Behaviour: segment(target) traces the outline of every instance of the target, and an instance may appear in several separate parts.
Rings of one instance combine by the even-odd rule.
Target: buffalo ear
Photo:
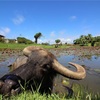
[[[0,89],[4,84],[4,82],[0,80]]]

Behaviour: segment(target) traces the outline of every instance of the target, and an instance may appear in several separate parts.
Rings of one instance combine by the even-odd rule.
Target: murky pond
[[[70,66],[70,69],[73,69],[73,67],[72,67],[67,63],[69,62],[73,62],[77,63],[86,67],[87,74],[85,79],[80,81],[74,81],[81,84],[84,86],[87,86],[90,91],[99,92],[100,94],[100,56],[95,59],[96,56],[92,56],[91,59],[88,59],[84,58],[86,59],[81,58],[83,59],[78,59],[78,57],[74,55],[60,55],[62,56],[58,57],[58,61],[64,65],[65,66]]]
[[[16,52],[11,53],[13,52],[8,53],[10,52],[8,52],[0,51],[0,77],[4,75],[10,71],[10,67],[7,66],[9,66],[15,61],[18,56],[22,54],[23,53],[18,51]]]
[[[89,90],[95,92],[95,93],[98,92],[100,93],[100,48],[98,49],[96,49],[96,53],[93,52],[89,50],[89,51],[84,50],[81,52],[79,50],[73,50],[75,49],[69,50],[48,50],[51,52],[55,55],[59,62],[64,65],[64,66],[70,68],[68,69],[74,70],[72,66],[68,64],[68,62],[72,62],[77,63],[83,66],[86,70],[87,74],[85,79],[83,80],[78,81],[74,80],[71,81],[75,82],[79,84],[82,84],[83,86],[88,87]],[[6,55],[2,55],[0,52],[0,77],[9,72],[10,71],[10,67],[7,67],[12,63],[13,63],[18,56],[18,54],[10,56],[10,57],[8,56],[4,58],[6,59],[1,59]]]

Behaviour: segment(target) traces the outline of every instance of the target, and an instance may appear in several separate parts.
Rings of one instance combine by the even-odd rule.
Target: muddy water
[[[92,91],[94,93],[100,93],[100,48],[96,49],[98,48],[94,49],[95,48],[91,49],[85,49],[87,48],[83,49],[83,48],[79,50],[78,49],[70,50],[71,49],[67,50],[59,50],[61,51],[54,50],[56,51],[51,51],[57,58],[60,63],[66,67],[67,67],[72,70],[75,70],[72,66],[68,64],[68,62],[72,62],[77,63],[83,66],[86,70],[86,78],[83,80],[78,81],[72,80],[71,81],[76,83],[81,84],[86,88],[87,88],[87,90],[91,92]]]
[[[11,53],[13,52],[7,53],[3,52],[5,53],[1,52],[0,53],[0,77],[4,75],[9,72],[10,72],[11,68],[12,67],[7,67],[10,66],[16,59],[16,58],[22,54],[22,52],[20,52],[16,51],[18,52],[15,52]]]
[[[83,59],[84,58],[80,59],[78,59],[80,58],[74,55],[62,55],[58,57],[57,56],[58,61],[65,66],[70,66],[69,69],[74,70],[73,67],[68,64],[68,62],[72,62],[77,63],[81,65],[85,66],[87,74],[86,73],[86,78],[84,80],[78,81],[70,80],[76,83],[82,84],[84,87],[88,88],[88,90],[94,92],[95,93],[99,92],[100,94],[100,56],[95,59],[96,56],[92,56],[91,59],[85,59],[87,58]]]
[[[95,92],[99,92],[100,94],[100,54],[99,56],[100,52],[98,51],[96,51],[97,53],[92,52],[91,54],[90,51],[85,53],[74,50],[70,50],[72,51],[70,53],[69,50],[50,50],[50,52],[51,52],[57,57],[58,61],[66,67],[67,67],[72,70],[74,70],[72,66],[68,64],[68,62],[72,62],[77,63],[83,66],[83,68],[84,66],[87,72],[86,78],[85,79],[80,81],[76,81],[72,80],[74,82],[76,82],[83,85],[83,86],[88,87],[89,90]],[[0,53],[0,77],[2,76],[10,71],[10,67],[6,67],[13,63],[18,56],[18,54],[14,55],[11,55],[4,58],[4,54],[3,57]]]
[[[18,56],[13,56],[9,58],[6,58],[6,60],[0,62],[0,77],[4,75],[10,71],[10,67],[7,66],[9,66],[14,62],[17,57]]]

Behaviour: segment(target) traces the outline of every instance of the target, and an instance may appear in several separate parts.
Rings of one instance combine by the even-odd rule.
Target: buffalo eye
[[[43,71],[49,71],[50,67],[50,65],[48,64],[44,64],[43,67]]]
[[[44,68],[48,70],[49,68],[50,70],[50,65],[48,64],[46,64],[45,63]]]

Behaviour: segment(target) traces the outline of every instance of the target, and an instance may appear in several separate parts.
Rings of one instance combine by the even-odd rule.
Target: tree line
[[[73,44],[83,46],[90,46],[88,45],[93,46],[100,46],[100,36],[98,36],[94,37],[90,34],[86,35],[81,35],[77,40],[76,38],[73,42]],[[38,39],[43,36],[41,32],[39,32],[34,35],[35,41],[34,42],[31,40],[27,39],[24,37],[17,37],[17,42],[20,43],[30,44],[35,43],[37,44],[38,43]],[[56,43],[55,47],[59,47],[57,46],[62,45],[62,41],[60,39],[56,39],[55,42]],[[10,43],[14,43],[15,40],[13,39],[9,39]],[[4,40],[2,39],[0,39],[0,42],[4,42]],[[49,43],[43,43],[41,44],[49,45]],[[67,44],[67,43],[68,42],[64,43]]]
[[[94,37],[90,34],[86,35],[81,35],[80,38],[74,40],[73,42],[75,45],[86,46],[90,45],[91,46],[100,46],[100,36],[98,36]]]

